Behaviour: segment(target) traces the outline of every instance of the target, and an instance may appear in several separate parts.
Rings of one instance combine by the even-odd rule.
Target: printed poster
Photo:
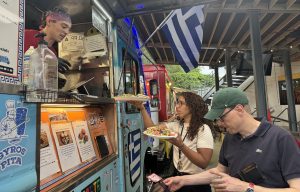
[[[0,82],[3,83],[20,84],[22,80],[22,71],[19,69],[22,68],[23,58],[23,42],[24,20],[24,0],[16,1],[12,1],[4,0],[0,2],[0,26],[1,30],[0,41],[1,42],[0,47]]]
[[[40,180],[42,180],[47,177],[52,175],[58,172],[60,172],[60,170],[54,147],[51,136],[48,123],[41,123],[41,127],[40,146]]]
[[[83,162],[93,158],[94,157],[96,157],[95,151],[94,150],[92,141],[90,133],[86,121],[73,121],[72,124],[76,140],[80,155]]]
[[[59,123],[53,123],[51,124],[53,136],[55,140],[56,145],[60,163],[62,171],[64,172],[80,164],[80,159],[76,144],[76,141],[72,130],[72,126],[70,122],[63,122]]]
[[[31,191],[37,185],[36,164],[36,108],[37,110],[36,104],[23,103],[20,96],[4,94],[0,94],[0,170],[0,191],[18,192],[19,191]]]

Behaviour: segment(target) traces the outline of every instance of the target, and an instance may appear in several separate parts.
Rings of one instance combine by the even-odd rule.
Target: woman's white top
[[[189,139],[187,135],[185,139],[184,140],[184,144],[189,148],[196,152],[197,152],[197,148],[206,148],[213,149],[214,147],[214,143],[213,136],[211,130],[208,125],[204,124],[199,130],[197,136],[192,140]],[[203,169],[194,164],[187,158],[183,152],[181,152],[181,156],[180,160],[182,163],[182,169],[178,170],[178,167],[177,167],[179,159],[179,149],[174,144],[173,149],[173,161],[175,168],[180,172],[188,173],[191,174],[195,174],[203,171]],[[182,127],[180,126],[179,122],[170,122],[165,124],[170,130],[177,132],[180,136]],[[184,126],[181,137],[183,139],[187,132],[187,128],[189,125],[189,123],[184,123]]]

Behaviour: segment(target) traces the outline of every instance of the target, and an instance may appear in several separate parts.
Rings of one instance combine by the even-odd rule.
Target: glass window
[[[130,54],[126,53],[126,56],[125,54],[125,50],[123,50],[124,68],[124,83],[125,91],[124,89],[125,94],[131,94],[136,95],[140,93],[139,78],[139,72],[138,61],[133,58]],[[126,104],[126,112],[131,113],[138,112],[138,111],[134,106],[127,103]]]

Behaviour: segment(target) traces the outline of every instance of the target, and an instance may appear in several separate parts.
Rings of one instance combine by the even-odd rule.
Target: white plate
[[[120,96],[112,97],[117,101],[147,101],[151,99],[147,96],[139,96],[141,97],[133,95],[131,96]]]
[[[176,135],[170,136],[159,135],[155,135],[147,133],[146,129],[143,133],[148,136],[155,138],[162,139],[167,139],[176,138]]]

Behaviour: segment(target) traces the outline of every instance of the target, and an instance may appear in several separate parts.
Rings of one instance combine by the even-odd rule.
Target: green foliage
[[[187,73],[185,73],[181,67],[182,66],[176,65],[166,65],[166,68],[171,79],[174,87],[178,87],[186,89],[193,90],[198,89],[204,87],[208,87],[213,86],[214,82],[213,76],[209,75],[201,74],[201,72],[200,68],[198,68],[194,69]]]

